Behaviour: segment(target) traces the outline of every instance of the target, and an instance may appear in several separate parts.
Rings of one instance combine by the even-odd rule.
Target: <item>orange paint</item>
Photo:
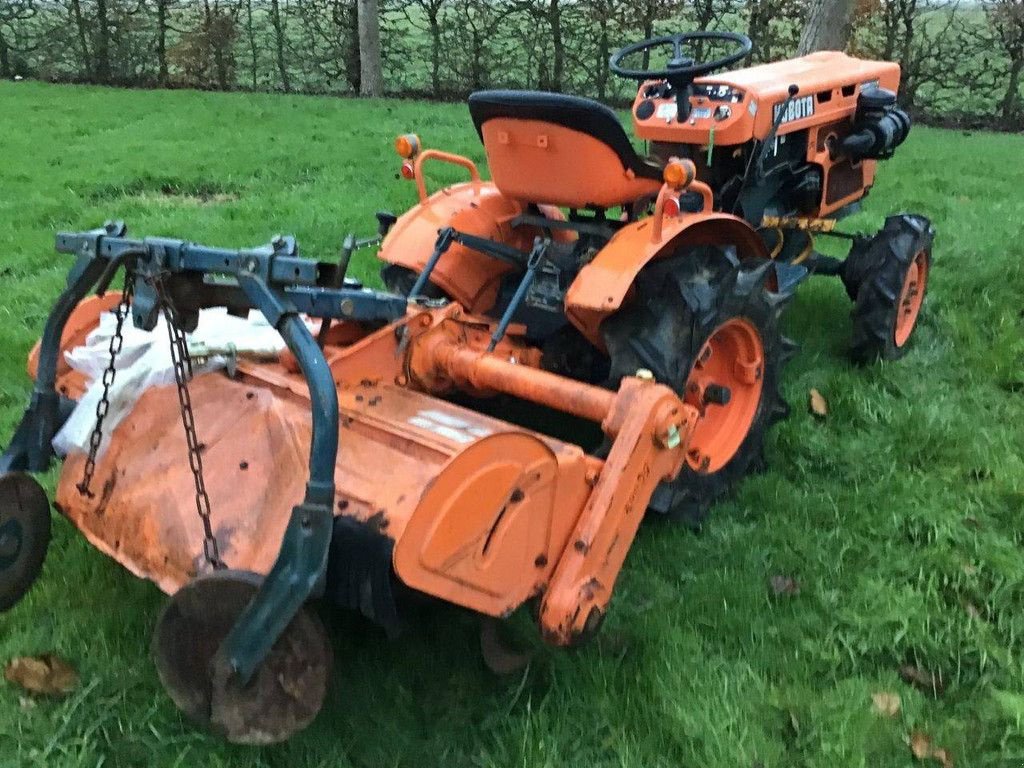
[[[915,256],[908,269],[897,305],[897,313],[894,334],[894,341],[897,347],[902,347],[907,343],[916,325],[927,287],[928,269],[928,254],[924,251],[920,251]]]
[[[603,349],[603,341],[600,330],[601,322],[621,307],[641,269],[654,259],[676,253],[680,248],[704,245],[735,245],[740,258],[768,257],[762,238],[744,220],[732,215],[717,213],[698,214],[683,214],[674,218],[664,217],[659,239],[654,238],[654,216],[639,220],[620,229],[604,248],[581,270],[566,294],[566,313],[571,322],[597,347]]]
[[[416,205],[400,217],[381,246],[379,257],[382,261],[418,272],[424,268],[432,252],[440,229],[450,226],[462,232],[498,241],[528,253],[535,237],[542,233],[534,226],[512,227],[512,220],[526,212],[526,206],[502,194],[492,182],[482,182],[479,186],[469,183],[458,184],[435,192],[426,202]],[[514,267],[454,242],[432,272],[431,281],[470,312],[482,314],[494,307],[501,278]],[[543,207],[542,212],[551,219],[563,218],[557,208]],[[560,231],[554,238],[562,242],[571,242],[575,237],[574,233]]]
[[[645,89],[658,81],[645,82],[638,91],[633,107],[635,135],[642,140],[697,145],[706,145],[710,128],[715,127],[715,146],[732,146],[767,137],[774,118],[773,107],[787,99],[789,84],[796,84],[799,88],[798,97],[812,96],[815,100],[814,114],[785,123],[780,127],[779,135],[820,125],[831,119],[851,117],[856,109],[857,96],[863,84],[877,80],[881,87],[896,91],[899,85],[900,69],[896,63],[861,60],[841,52],[825,51],[794,59],[708,75],[696,79],[695,84],[723,84],[744,93],[741,103],[729,104],[731,115],[724,119],[692,116],[691,121],[680,122],[674,118],[675,96],[655,100],[655,112],[643,121],[635,117],[635,109],[644,98]],[[691,97],[691,107],[717,106],[703,97]],[[673,115],[671,120],[659,116],[658,107],[670,109]]]
[[[534,596],[545,596],[544,632],[551,642],[570,643],[581,631],[573,601],[602,610],[656,483],[679,472],[698,412],[661,384],[627,378],[617,393],[539,370],[540,351],[525,343],[515,325],[493,354],[485,352],[493,324],[452,305],[432,310],[414,309],[390,326],[371,332],[355,323],[337,323],[329,333],[325,353],[337,384],[341,419],[336,475],[336,513],[361,522],[394,541],[393,568],[407,586],[484,614],[502,617]],[[220,373],[200,375],[190,384],[219,547],[228,566],[264,574],[272,566],[292,507],[303,498],[311,426],[307,387],[286,354],[279,363],[240,362],[237,380]],[[95,547],[170,594],[208,567],[202,559],[202,527],[195,510],[185,445],[174,387],[148,389],[113,433],[97,464],[94,487],[101,490],[90,500],[77,490],[85,455],[79,452],[67,457],[58,485],[56,504]],[[486,394],[505,393],[596,421],[613,442],[606,461],[585,454],[582,448],[458,406],[437,397],[455,389]],[[67,344],[79,343],[99,305],[83,305]],[[582,554],[574,542],[582,535],[595,544],[590,555]],[[75,373],[64,369],[58,384],[67,385]],[[582,589],[580,585],[600,582],[606,590]]]
[[[609,208],[628,204],[645,197],[655,197],[661,185],[660,179],[642,178],[625,168],[618,154],[603,142],[585,133],[552,123],[534,120],[493,118],[484,123],[481,130],[492,179],[503,194],[525,203],[541,203],[570,208]]]
[[[693,367],[684,387],[685,400],[700,412],[689,445],[687,461],[694,470],[707,473],[719,471],[733,457],[749,433],[761,399],[764,369],[764,350],[762,341],[755,327],[744,318],[732,318],[714,330],[694,359]],[[708,387],[717,385],[728,389],[728,403],[706,403]]]
[[[418,154],[415,158],[413,177],[416,181],[420,204],[429,204],[430,199],[427,192],[423,167],[427,160],[434,160],[458,166],[466,169],[469,173],[471,179],[470,184],[476,194],[479,195],[481,186],[481,177],[475,164],[469,158],[459,155],[431,149]]]

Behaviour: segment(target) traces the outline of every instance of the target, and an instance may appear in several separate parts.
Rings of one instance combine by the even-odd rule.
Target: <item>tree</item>
[[[424,29],[423,23],[417,18],[422,15],[426,22],[425,31],[429,32],[430,46],[429,50],[430,70],[430,85],[431,95],[435,98],[439,98],[442,94],[441,76],[442,26],[443,13],[448,0],[410,0],[399,4],[404,22],[410,26],[419,29]],[[416,8],[414,12],[409,11]]]
[[[1021,81],[1024,74],[1024,0],[990,0],[985,5],[988,24],[995,34],[996,40],[1009,60],[1005,83],[1005,89],[1000,100],[1000,114],[1008,126],[1021,111]]]
[[[615,0],[583,0],[582,8],[587,18],[593,19],[597,27],[597,33],[593,40],[595,44],[594,57],[594,84],[598,100],[604,101],[607,97],[610,73],[608,65],[612,50],[612,36],[614,32],[615,16],[617,10]]]
[[[745,4],[748,15],[747,35],[753,42],[753,49],[747,59],[747,64],[755,61],[770,62],[783,55],[790,55],[797,45],[800,26],[802,22],[802,4],[787,0],[749,0]]]
[[[293,44],[304,53],[297,61],[308,83],[316,90],[336,91],[340,89],[360,92],[360,63],[356,0],[300,0],[293,5],[298,28]]]
[[[981,58],[965,52],[966,37],[962,29],[956,0],[945,2],[941,0],[882,0],[865,23],[858,24],[856,47],[858,54],[870,58],[899,62],[901,69],[900,100],[903,105],[912,109],[918,107],[918,95],[923,86],[934,92],[940,89],[963,89],[964,75],[956,64],[976,60],[984,68]]]
[[[107,0],[96,0],[95,10],[96,16],[94,44],[94,67],[93,76],[99,83],[104,84],[110,82],[111,73],[110,58],[111,36],[111,22]]]
[[[511,12],[525,12],[533,23],[527,28],[531,37],[539,31],[538,27],[547,29],[551,46],[550,69],[548,69],[546,50],[543,56],[539,84],[541,88],[558,92],[564,89],[566,62],[566,43],[564,33],[564,17],[563,8],[559,0],[517,0],[511,4]]]
[[[80,0],[70,0],[68,11],[75,29],[77,41],[79,48],[79,59],[80,69],[87,78],[94,77],[94,72],[92,54],[89,42],[90,27],[83,12]]]
[[[797,49],[797,54],[801,56],[815,51],[826,50],[845,50],[849,42],[852,30],[851,20],[854,4],[853,0],[813,0],[810,6]]]
[[[377,0],[358,0],[358,16],[360,71],[360,95],[367,97],[380,97],[383,93],[383,80],[381,50],[379,5]]]
[[[157,78],[158,85],[162,87],[167,86],[169,79],[169,72],[167,56],[168,42],[168,33],[170,25],[170,15],[172,0],[155,0],[156,20],[156,35],[155,48],[158,69]]]
[[[235,84],[236,59],[235,48],[237,34],[235,14],[240,10],[241,5],[229,5],[218,0],[205,0],[200,7],[190,3],[186,6],[192,26],[183,30],[179,41],[168,52],[169,58],[188,84],[201,87],[215,87],[220,90],[230,90]]]
[[[37,10],[32,0],[8,0],[0,3],[0,77],[7,78],[16,74],[12,60],[12,53],[18,50],[14,41],[25,22],[33,18]]]
[[[285,51],[286,30],[281,12],[279,0],[270,0],[270,16],[274,32],[275,58],[282,87],[285,92],[290,92],[291,88],[287,66]]]
[[[246,0],[246,34],[249,50],[251,88],[256,91],[258,84],[259,60],[255,21],[253,10],[253,0]]]

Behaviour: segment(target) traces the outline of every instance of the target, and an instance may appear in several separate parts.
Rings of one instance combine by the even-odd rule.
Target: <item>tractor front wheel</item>
[[[658,487],[650,503],[653,510],[694,526],[699,525],[711,504],[732,489],[748,472],[763,465],[764,431],[789,412],[778,390],[782,365],[795,351],[796,345],[781,335],[778,321],[790,296],[774,292],[768,286],[770,262],[739,262],[730,248],[701,247],[653,263],[639,275],[634,295],[639,298],[605,323],[603,329],[611,363],[610,383],[616,385],[621,378],[648,369],[658,381],[669,385],[702,414],[689,442],[687,461],[676,480]]]
[[[841,275],[848,294],[854,302],[851,355],[856,363],[870,363],[877,359],[894,360],[904,356],[918,322],[927,287],[931,264],[931,248],[934,232],[929,220],[921,216],[905,214],[889,217],[880,231],[872,237],[857,241],[843,265]]]

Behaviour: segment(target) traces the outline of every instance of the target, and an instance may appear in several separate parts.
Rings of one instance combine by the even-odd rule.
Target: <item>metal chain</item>
[[[167,328],[181,415],[188,449],[189,465],[194,479],[196,508],[204,529],[204,557],[214,571],[226,568],[220,556],[219,545],[212,529],[210,500],[205,486],[201,448],[196,432],[194,414],[187,385],[193,374],[192,361],[189,353],[185,334],[181,327],[175,310],[163,286],[162,278],[157,277],[155,284],[161,309]]]
[[[83,470],[83,477],[76,487],[80,493],[90,499],[94,497],[91,487],[99,451],[103,438],[103,426],[110,407],[110,391],[115,379],[117,358],[123,347],[123,325],[128,316],[134,292],[135,274],[126,270],[125,280],[120,301],[116,309],[116,323],[114,332],[110,339],[108,364],[102,376],[102,393],[96,407],[95,422],[90,438],[88,451]]]

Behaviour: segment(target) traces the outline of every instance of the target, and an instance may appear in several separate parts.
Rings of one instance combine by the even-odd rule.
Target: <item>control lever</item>
[[[526,270],[521,281],[493,333],[486,351],[491,353],[504,336],[512,320],[515,313],[519,308],[535,278],[538,268],[545,259],[545,255],[552,240],[539,238],[535,239],[533,248],[528,258]]]
[[[340,289],[344,286],[347,273],[353,253],[361,248],[379,244],[388,233],[397,220],[398,216],[386,211],[381,211],[374,214],[378,222],[377,235],[369,238],[357,239],[354,233],[348,233],[343,241],[331,287]],[[323,318],[317,337],[318,344],[323,347],[332,322],[331,318]]]
[[[732,207],[731,213],[735,214],[740,204],[742,193],[746,188],[751,174],[751,170],[754,169],[758,178],[762,178],[764,174],[764,162],[767,155],[768,147],[774,144],[775,138],[790,105],[799,92],[799,86],[795,84],[790,84],[787,97],[780,106],[767,136],[760,144],[756,152],[752,152],[749,159],[739,188],[736,193]]]
[[[785,101],[781,104],[775,117],[771,128],[767,136],[760,146],[755,167],[758,178],[763,177],[764,173],[764,162],[766,158],[769,146],[773,145],[780,127],[788,111],[789,106],[792,102],[799,92],[799,86],[795,84],[791,84],[788,89],[788,95]]]

